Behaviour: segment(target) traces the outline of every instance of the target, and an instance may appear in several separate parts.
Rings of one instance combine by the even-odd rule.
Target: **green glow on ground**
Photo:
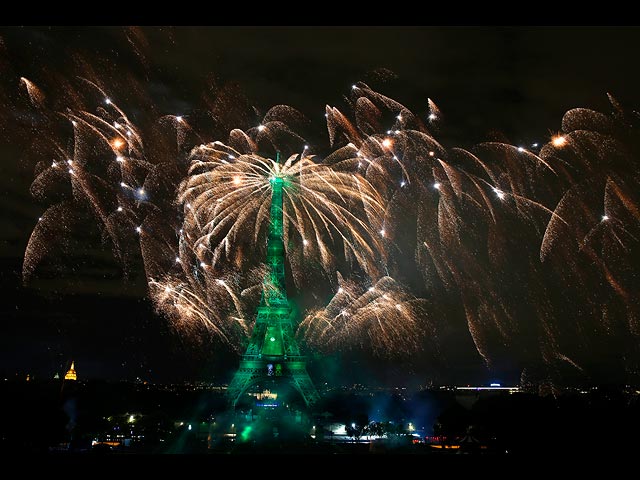
[[[248,425],[243,430],[240,435],[241,441],[245,442],[249,440],[250,439],[252,430],[252,426]]]

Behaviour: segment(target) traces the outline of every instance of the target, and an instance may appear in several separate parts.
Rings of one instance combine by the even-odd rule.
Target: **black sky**
[[[0,153],[2,157],[1,242],[0,370],[5,377],[28,372],[50,377],[74,357],[81,375],[111,378],[147,378],[156,381],[223,376],[236,359],[223,349],[217,354],[186,344],[155,314],[144,297],[145,283],[139,274],[125,280],[97,238],[81,266],[52,279],[42,278],[23,288],[20,277],[22,257],[31,230],[43,208],[28,195],[34,167],[22,155],[32,133],[29,115],[15,109],[20,75],[45,85],[52,74],[74,75],[71,55],[79,54],[90,62],[109,85],[109,77],[124,69],[144,83],[160,114],[190,113],[213,77],[219,82],[237,82],[255,107],[263,111],[274,104],[288,104],[300,110],[314,123],[318,135],[322,135],[325,104],[340,106],[352,83],[363,80],[416,111],[425,111],[428,97],[443,111],[445,127],[440,138],[448,145],[468,146],[484,140],[503,137],[516,144],[547,140],[550,133],[559,129],[563,112],[573,107],[606,108],[608,92],[634,109],[640,105],[640,68],[635,53],[640,43],[640,27],[400,27],[269,28],[265,27],[167,28],[143,28],[140,44],[129,43],[121,28],[104,27],[0,28]],[[478,358],[470,355],[438,377],[443,381],[485,381],[496,376],[512,381],[518,379],[514,371],[486,372]],[[402,365],[390,367],[389,378],[409,369],[421,379],[430,376],[417,365],[406,368]],[[364,363],[348,363],[353,374]],[[136,105],[126,105],[133,112]]]

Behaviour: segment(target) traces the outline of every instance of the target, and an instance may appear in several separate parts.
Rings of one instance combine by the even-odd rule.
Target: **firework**
[[[265,243],[271,197],[271,185],[276,177],[284,179],[283,192],[284,240],[289,256],[302,256],[302,261],[297,266],[317,259],[329,277],[334,276],[336,267],[336,250],[341,250],[346,259],[355,263],[371,277],[378,277],[384,253],[379,232],[384,211],[383,199],[360,174],[339,171],[325,164],[315,162],[303,152],[292,156],[282,163],[252,154],[243,154],[220,143],[196,149],[188,177],[181,187],[180,202],[184,204],[184,235],[181,239],[188,243],[196,262],[206,264],[214,270],[230,261],[239,268],[246,259],[242,251],[243,239],[249,252]],[[294,267],[294,278],[299,285],[302,274]]]
[[[333,108],[326,109],[331,140],[342,139],[357,148],[358,167],[387,200],[384,234],[395,241],[390,270],[398,280],[410,262],[403,261],[411,251],[424,281],[423,296],[451,306],[447,318],[464,318],[478,352],[488,365],[503,362],[531,365],[529,372],[544,364],[539,381],[560,382],[569,369],[583,375],[595,348],[619,348],[620,361],[630,375],[638,374],[638,343],[625,339],[638,336],[638,293],[630,267],[638,253],[639,201],[638,196],[637,137],[626,114],[612,98],[613,116],[579,108],[566,113],[562,131],[540,147],[537,143],[529,148],[501,143],[482,143],[471,150],[443,147],[431,134],[442,115],[430,99],[426,115],[413,114],[408,108],[360,83],[351,90],[355,121]]]
[[[568,371],[589,375],[589,359],[598,349],[613,350],[629,376],[638,374],[639,301],[635,279],[640,237],[640,212],[637,133],[630,118],[613,99],[611,116],[579,108],[566,113],[560,132],[533,146],[486,143],[471,148],[445,147],[434,136],[444,116],[430,98],[420,114],[358,82],[350,90],[348,110],[327,106],[325,114],[331,151],[320,159],[294,126],[304,120],[293,108],[277,105],[242,131],[233,122],[211,139],[189,114],[164,115],[153,127],[137,127],[104,88],[83,81],[90,94],[61,116],[73,133],[71,142],[48,138],[48,159],[39,163],[31,192],[40,200],[56,199],[36,224],[25,254],[23,274],[26,282],[43,259],[69,247],[68,238],[83,214],[97,219],[103,236],[126,269],[133,268],[139,250],[153,303],[183,334],[208,332],[238,349],[250,331],[261,293],[272,180],[284,180],[284,241],[293,283],[288,287],[298,293],[311,291],[297,336],[317,349],[370,348],[380,355],[448,350],[446,330],[465,328],[478,354],[489,367],[505,362],[523,366],[526,378],[557,381]],[[33,107],[53,122],[41,90],[27,79],[20,80]],[[235,104],[222,98],[215,103],[219,118],[251,118],[251,114],[224,114],[219,107]],[[64,195],[55,193],[64,184]]]
[[[298,335],[305,343],[320,351],[332,351],[345,348],[362,348],[370,350],[381,356],[390,356],[400,352],[411,354],[423,347],[425,335],[432,341],[432,347],[437,348],[437,334],[429,317],[431,313],[426,309],[426,300],[415,298],[391,277],[383,277],[374,284],[368,287],[359,282],[341,281],[335,295],[327,306],[321,309],[309,312],[300,324]]]

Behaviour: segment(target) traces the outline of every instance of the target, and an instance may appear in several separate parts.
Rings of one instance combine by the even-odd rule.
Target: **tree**
[[[386,432],[384,423],[372,421],[365,427],[364,432],[368,437],[375,436],[380,437],[384,436]]]
[[[345,428],[347,436],[351,437],[354,441],[359,442],[360,439],[364,432],[364,426],[360,425],[356,423],[346,424]]]

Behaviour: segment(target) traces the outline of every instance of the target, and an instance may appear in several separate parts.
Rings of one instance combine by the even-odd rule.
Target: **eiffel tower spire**
[[[306,367],[306,358],[300,354],[300,350],[294,336],[294,319],[286,292],[285,279],[285,254],[283,236],[283,191],[287,181],[285,177],[273,176],[270,180],[272,193],[270,211],[270,220],[267,247],[267,264],[268,270],[263,281],[263,287],[260,305],[257,310],[257,318],[246,351],[241,360],[239,368],[228,388],[227,393],[231,406],[235,407],[239,399],[252,385],[271,377],[286,377],[301,395],[308,407],[319,399],[319,395],[308,374]],[[275,160],[280,161],[279,151]]]

